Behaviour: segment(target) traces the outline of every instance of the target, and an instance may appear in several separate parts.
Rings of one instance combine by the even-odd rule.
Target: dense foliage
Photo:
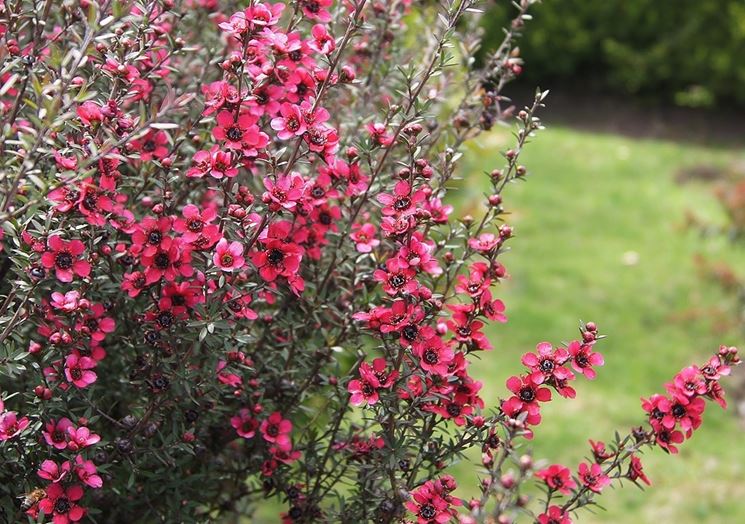
[[[708,361],[682,369],[660,393],[643,400],[639,426],[604,443],[592,441],[588,460],[574,467],[535,464],[524,442],[540,435],[541,406],[557,397],[575,398],[574,379],[594,379],[604,359],[595,346],[603,338],[594,322],[581,323],[579,338],[562,345],[543,342],[522,357],[524,373],[506,378],[504,399],[483,399],[468,366],[494,348],[484,331],[485,322],[506,322],[505,307],[493,287],[509,275],[501,260],[513,235],[503,203],[504,190],[529,174],[519,161],[522,150],[541,127],[537,113],[548,93],[538,92],[531,106],[517,111],[500,92],[522,69],[515,43],[534,1],[517,3],[504,37],[479,70],[471,67],[479,42],[477,0],[387,2],[307,0],[281,2],[194,0],[56,2],[27,0],[3,5],[2,134],[0,339],[0,510],[6,520],[122,522],[203,522],[275,508],[284,522],[508,522],[520,518],[565,523],[614,481],[649,483],[638,454],[646,446],[672,452],[700,426],[708,399],[725,406],[720,380],[738,360],[735,348],[721,347]],[[480,217],[456,216],[444,198],[457,172],[462,144],[499,123],[514,125],[514,145],[495,158]],[[470,449],[481,450],[479,496],[465,501],[446,469]],[[523,488],[533,481],[543,495],[530,499]]]
[[[745,4],[738,0],[677,0],[673,3],[653,0],[548,0],[537,10],[529,32],[520,44],[522,55],[528,64],[524,76],[525,84],[554,85],[563,84],[575,87],[625,95],[630,94],[687,106],[705,106],[734,104],[745,108],[745,95],[740,87],[745,79]],[[501,39],[501,28],[509,17],[509,5],[500,1],[485,19],[488,39],[493,44]]]

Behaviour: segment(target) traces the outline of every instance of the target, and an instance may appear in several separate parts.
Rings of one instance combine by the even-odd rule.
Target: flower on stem
[[[629,468],[627,474],[627,478],[635,483],[639,479],[646,484],[651,486],[651,482],[644,472],[642,463],[637,455],[631,455],[630,460]]]
[[[268,442],[272,443],[279,449],[285,451],[289,451],[292,447],[290,436],[292,429],[292,423],[288,420],[283,418],[281,412],[273,412],[269,417],[261,422],[260,429],[263,439]]]
[[[366,223],[364,224],[354,224],[351,231],[350,237],[355,243],[356,250],[361,253],[369,253],[381,243],[376,237],[376,227],[370,223]]]
[[[143,137],[131,141],[130,145],[133,150],[139,153],[141,161],[149,161],[153,159],[163,160],[168,155],[169,151],[167,145],[169,142],[168,136],[164,131],[150,129]]]
[[[67,524],[70,522],[76,522],[82,519],[86,512],[85,508],[81,507],[77,503],[83,496],[84,492],[82,487],[76,484],[65,487],[58,483],[54,483],[46,487],[46,496],[40,501],[38,507],[46,515],[53,516],[53,524]]]
[[[231,151],[222,151],[218,145],[214,145],[209,151],[202,150],[195,153],[192,159],[193,165],[186,173],[187,177],[196,178],[200,178],[207,175],[219,180],[223,178],[232,178],[238,175],[239,170],[235,163],[235,153]]]
[[[596,376],[596,372],[592,366],[603,366],[604,360],[601,354],[592,351],[592,344],[582,344],[578,341],[572,341],[567,348],[571,356],[572,367],[576,372],[581,373],[588,379],[593,380]]]
[[[84,388],[95,382],[97,378],[96,374],[92,369],[96,367],[97,363],[93,358],[78,355],[77,353],[71,353],[65,360],[65,375],[66,379],[78,388]]]
[[[611,479],[603,472],[602,466],[596,463],[589,465],[586,463],[580,463],[578,470],[578,476],[583,485],[591,491],[595,493],[599,493],[607,486],[611,483]]]
[[[302,136],[307,130],[306,122],[300,110],[299,106],[288,103],[283,103],[280,108],[280,115],[271,120],[271,126],[277,133],[278,138],[282,140],[287,140],[294,137]]]
[[[245,260],[243,257],[243,246],[240,242],[234,241],[229,243],[228,240],[223,238],[218,242],[213,259],[215,266],[226,272],[231,272],[239,270],[244,266]]]
[[[572,478],[571,471],[566,467],[559,464],[553,464],[553,465],[535,472],[536,477],[544,481],[548,488],[566,495],[570,494],[571,490],[576,489],[576,483]]]
[[[244,438],[249,439],[254,437],[259,426],[259,422],[253,417],[249,409],[243,407],[236,416],[234,416],[230,419],[231,425],[236,431],[238,435]]]
[[[551,505],[546,512],[539,514],[537,518],[538,524],[572,524],[572,521],[568,513],[561,509],[561,507],[555,505]]]
[[[54,268],[57,279],[66,283],[72,282],[74,275],[80,277],[88,277],[91,271],[91,265],[87,260],[79,259],[85,250],[84,244],[79,240],[65,241],[58,235],[53,235],[48,238],[47,244],[49,249],[41,256],[41,263],[46,269],[50,269]]]
[[[546,402],[551,400],[551,392],[548,388],[542,387],[532,381],[529,376],[512,376],[507,381],[507,387],[514,395],[502,404],[502,410],[514,418],[514,414],[526,413],[526,422],[531,425],[537,425],[541,419],[539,402]]]

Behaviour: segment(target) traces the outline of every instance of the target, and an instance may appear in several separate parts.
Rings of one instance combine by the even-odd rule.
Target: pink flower
[[[226,111],[222,111],[217,114],[216,121],[218,125],[213,130],[213,135],[215,139],[223,141],[228,149],[243,150],[245,154],[255,154],[257,148],[262,148],[266,146],[268,142],[268,136],[262,132],[256,124],[257,118],[247,112],[236,117],[232,112]]]
[[[706,394],[708,389],[703,375],[697,366],[690,366],[680,371],[675,377],[672,384],[667,385],[667,388],[670,393],[678,392],[681,394],[689,397]]]
[[[76,328],[79,332],[89,334],[92,340],[96,342],[100,342],[104,340],[106,336],[114,331],[116,326],[115,320],[111,317],[106,315],[106,310],[103,304],[96,304],[90,306],[90,313],[82,317],[82,319],[76,323]]]
[[[159,217],[157,218],[150,216],[144,218],[136,227],[132,235],[132,250],[133,254],[152,255],[157,251],[163,240],[167,239],[172,227],[172,221],[170,217]]]
[[[314,50],[322,54],[327,55],[331,53],[335,49],[336,45],[335,41],[332,35],[329,34],[325,25],[317,24],[312,27],[311,32],[313,39],[309,42],[309,46]]]
[[[57,449],[67,449],[68,436],[67,429],[73,427],[72,422],[67,418],[62,418],[57,421],[52,420],[46,423],[45,428],[42,434],[47,444]]]
[[[491,233],[483,233],[477,238],[470,238],[468,241],[468,246],[475,251],[482,253],[488,253],[500,245],[501,240],[500,237]]]
[[[219,146],[215,145],[208,151],[199,151],[194,154],[193,159],[194,166],[188,170],[186,174],[187,177],[202,177],[207,174],[216,179],[231,178],[235,177],[239,171],[235,164],[235,157],[233,152],[220,150]]]
[[[83,125],[90,126],[94,123],[98,123],[103,120],[103,116],[100,106],[94,102],[90,101],[86,101],[77,107],[76,112]]]
[[[291,450],[292,446],[290,438],[290,433],[292,430],[292,423],[288,420],[283,418],[280,412],[274,412],[266,419],[261,423],[260,428],[263,437],[267,442],[274,443],[278,449],[286,451]]]
[[[103,483],[101,476],[97,474],[97,469],[95,465],[92,461],[83,459],[79,454],[75,459],[75,472],[80,480],[86,485],[92,488],[97,489],[102,487]]]
[[[265,250],[252,253],[250,257],[259,270],[260,275],[265,281],[272,282],[280,275],[290,279],[298,272],[303,251],[301,247],[294,243],[286,242],[292,226],[289,222],[281,221],[271,224],[266,238],[260,239]]]
[[[262,196],[263,202],[269,204],[270,209],[274,211],[278,211],[283,208],[290,210],[294,209],[299,201],[303,196],[306,186],[305,180],[297,173],[292,173],[288,175],[281,175],[277,177],[276,181],[269,177],[265,177],[263,181],[266,190]]]
[[[579,478],[583,485],[595,493],[600,493],[603,489],[611,483],[611,479],[603,472],[602,466],[596,463],[589,465],[586,463],[582,463],[579,465],[578,474]]]
[[[504,302],[502,300],[496,299],[492,301],[492,295],[490,290],[486,289],[482,294],[479,301],[482,313],[490,320],[502,323],[507,321],[506,315],[504,314],[505,308]]]
[[[95,368],[97,364],[95,360],[89,357],[82,357],[75,353],[68,355],[65,361],[65,378],[79,388],[84,388],[96,381],[98,375],[90,369]]]
[[[529,376],[530,380],[536,384],[550,383],[554,380],[569,380],[574,378],[574,374],[567,368],[562,365],[570,359],[569,353],[565,349],[561,348],[554,349],[550,343],[546,342],[541,342],[536,347],[537,353],[525,353],[520,361],[531,371]]]
[[[68,448],[75,451],[82,449],[95,444],[101,440],[100,436],[91,432],[87,427],[83,426],[76,428],[72,426],[67,428],[68,442]]]
[[[246,408],[242,408],[239,412],[239,414],[231,418],[231,425],[236,431],[238,435],[244,438],[249,439],[254,437],[259,426],[259,424],[257,420],[251,416],[251,412]]]
[[[59,482],[67,476],[71,469],[71,465],[69,461],[64,461],[60,467],[55,461],[47,459],[43,461],[37,474],[40,478],[56,483]]]
[[[592,366],[601,366],[605,363],[601,354],[592,351],[592,345],[588,344],[582,344],[577,341],[572,341],[567,348],[573,360],[571,360],[573,369],[579,373],[581,373],[587,378],[591,380],[596,377],[596,372]]]
[[[538,515],[537,520],[538,524],[572,524],[572,521],[568,514],[558,506],[554,505],[550,505],[547,512]]]
[[[86,510],[75,503],[82,498],[84,493],[83,488],[79,485],[71,485],[64,489],[60,483],[54,483],[46,487],[46,497],[39,502],[39,509],[46,515],[53,516],[53,524],[69,524],[69,522],[78,522],[85,514]]]
[[[419,363],[422,369],[436,375],[447,376],[450,365],[454,357],[454,353],[450,346],[444,343],[440,337],[436,336],[432,336],[425,341],[414,346],[413,354],[420,359]]]
[[[380,386],[379,380],[368,363],[363,362],[359,368],[360,378],[351,380],[347,385],[347,389],[350,394],[350,403],[356,407],[363,404],[372,405],[378,402],[379,396],[377,391]]]
[[[400,180],[395,186],[393,195],[383,193],[378,195],[377,200],[384,205],[382,213],[387,216],[395,215],[399,216],[412,214],[416,212],[416,204],[424,200],[424,194],[421,190],[412,192],[412,187],[406,180]]]
[[[635,481],[640,480],[646,484],[651,486],[651,483],[649,479],[646,475],[643,470],[643,466],[640,459],[635,455],[631,455],[631,460],[627,474],[627,476],[631,481]]]
[[[74,290],[63,294],[59,292],[53,292],[51,296],[51,306],[55,308],[69,313],[75,311],[83,305],[88,305],[87,300],[80,300],[80,293]]]
[[[375,237],[377,229],[373,224],[369,223],[363,224],[354,224],[352,228],[352,232],[349,237],[355,242],[357,251],[361,253],[369,253],[380,244],[380,240]]]
[[[0,441],[6,441],[18,435],[29,426],[30,422],[27,417],[18,418],[17,413],[12,411],[3,411],[2,401],[0,401]]]
[[[48,269],[54,268],[58,280],[68,283],[73,281],[73,274],[82,277],[87,277],[91,271],[91,266],[89,262],[85,260],[79,260],[78,257],[85,252],[84,244],[79,240],[65,241],[58,235],[53,235],[48,238],[48,250],[42,255],[41,260],[42,265]]]
[[[544,481],[551,490],[554,490],[566,495],[570,493],[572,489],[576,488],[576,484],[572,478],[571,471],[567,468],[559,464],[553,464],[553,465],[535,472],[536,477]]]
[[[282,140],[286,140],[296,136],[301,136],[306,132],[307,128],[305,121],[299,107],[296,105],[285,103],[280,108],[280,112],[281,116],[276,117],[271,120],[271,128],[278,132],[277,136]]]
[[[149,161],[154,158],[160,160],[168,156],[169,150],[166,146],[169,143],[168,136],[164,131],[150,129],[144,136],[136,140],[130,142],[131,147],[136,151],[140,153],[140,160],[145,161]]]
[[[333,0],[307,0],[302,2],[303,9],[303,13],[307,18],[325,23],[330,22],[332,18],[327,8],[328,8],[333,4]]]
[[[166,237],[161,242],[157,250],[151,254],[143,255],[141,259],[142,264],[146,266],[145,277],[147,286],[152,284],[163,278],[170,283],[179,275],[186,277],[191,277],[194,272],[191,262],[191,252],[188,245],[184,245],[177,239]]]
[[[371,122],[367,124],[366,129],[370,134],[373,141],[379,145],[387,147],[392,144],[394,136],[387,134],[385,125],[381,123],[375,123]]]
[[[213,259],[215,266],[226,272],[230,272],[241,269],[246,262],[243,256],[243,245],[239,242],[235,241],[228,243],[228,240],[223,238],[218,242]]]
[[[215,235],[220,235],[218,226],[212,223],[217,217],[217,213],[215,207],[208,207],[201,211],[196,205],[188,204],[183,208],[182,212],[183,218],[175,218],[173,225],[174,231],[182,234],[182,239],[186,242],[192,243],[197,241],[202,236],[212,237]]]

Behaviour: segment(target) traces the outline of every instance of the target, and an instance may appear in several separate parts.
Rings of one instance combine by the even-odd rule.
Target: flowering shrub
[[[541,406],[556,397],[575,398],[574,379],[594,379],[604,359],[595,347],[602,337],[594,323],[581,324],[579,339],[557,347],[545,342],[523,356],[524,374],[506,378],[504,400],[484,399],[468,368],[475,356],[493,349],[485,324],[508,320],[492,286],[508,276],[501,258],[513,236],[501,201],[504,189],[528,173],[518,161],[524,146],[541,126],[537,114],[547,93],[538,92],[532,105],[517,113],[500,92],[522,69],[515,43],[534,0],[522,0],[502,43],[480,71],[470,67],[479,42],[477,1],[347,0],[236,3],[201,0],[44,2],[4,3],[2,26],[2,258],[0,292],[0,509],[7,520],[121,522],[203,522],[277,507],[282,522],[507,522],[527,515],[542,523],[563,523],[616,480],[649,483],[637,453],[646,445],[672,452],[700,426],[707,398],[725,405],[719,380],[738,360],[735,349],[723,347],[704,365],[684,368],[660,393],[642,401],[648,423],[609,443],[591,442],[592,460],[575,466],[535,466],[520,444],[540,434]],[[514,122],[516,143],[489,175],[492,186],[480,218],[456,217],[445,199],[466,141],[503,122]],[[482,450],[480,496],[465,501],[446,468],[470,449]],[[533,510],[521,487],[529,481],[545,489]]]

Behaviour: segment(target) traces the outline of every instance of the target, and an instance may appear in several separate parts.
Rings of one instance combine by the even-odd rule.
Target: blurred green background
[[[741,0],[545,0],[530,11],[534,17],[519,44],[526,62],[523,80],[529,84],[550,82],[553,87],[569,85],[588,90],[634,95],[652,101],[673,102],[680,105],[699,107],[745,107],[745,3]],[[494,47],[502,38],[502,29],[515,12],[509,1],[499,1],[486,18],[487,35],[485,49]]]

